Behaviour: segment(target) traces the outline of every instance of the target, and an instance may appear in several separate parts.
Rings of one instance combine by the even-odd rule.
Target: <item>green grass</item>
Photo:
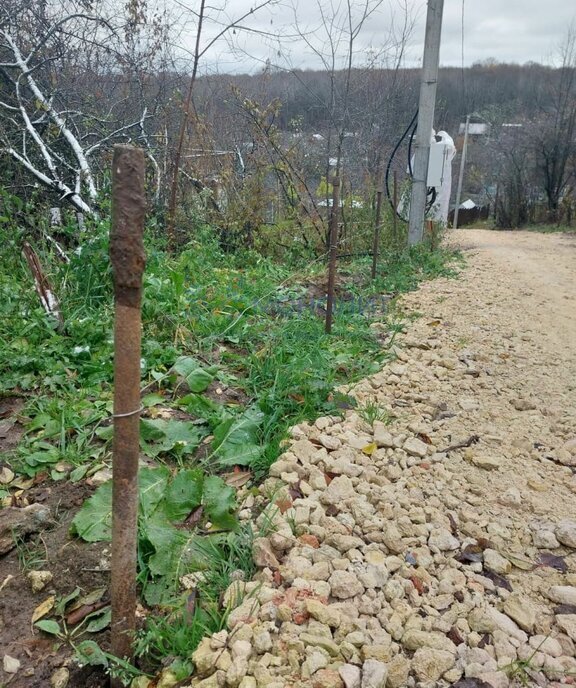
[[[252,558],[252,544],[254,536],[252,529],[246,524],[236,532],[230,533],[217,543],[208,537],[204,539],[202,547],[205,560],[205,566],[198,580],[197,587],[187,592],[186,604],[148,617],[143,629],[139,632],[135,650],[137,655],[153,666],[161,665],[168,658],[172,658],[171,667],[179,678],[185,678],[191,671],[190,654],[204,636],[220,631],[225,627],[227,617],[230,610],[223,604],[222,593],[236,580],[250,579],[256,570]]]
[[[372,429],[376,421],[389,425],[393,419],[388,410],[379,406],[374,402],[367,402],[362,406],[356,408],[359,417]]]
[[[160,406],[175,409],[186,418],[170,423],[147,418],[142,425],[142,451],[156,463],[167,465],[172,473],[193,467],[212,473],[231,471],[234,464],[251,471],[255,482],[265,477],[291,425],[302,420],[341,412],[355,403],[334,389],[377,371],[386,357],[399,325],[392,312],[373,314],[382,304],[382,293],[392,298],[437,275],[455,275],[454,253],[420,247],[405,251],[383,251],[376,281],[369,280],[371,260],[365,257],[338,266],[349,300],[337,302],[332,335],[325,335],[323,318],[310,307],[306,285],[324,277],[325,266],[321,260],[300,258],[294,265],[279,264],[255,252],[222,253],[211,227],[196,226],[193,240],[177,255],[167,254],[153,236],[147,237],[147,266],[144,280],[142,361],[143,402],[151,416]],[[79,480],[110,462],[113,360],[113,298],[108,253],[108,224],[104,220],[90,230],[80,252],[71,252],[71,263],[64,265],[44,246],[35,244],[62,306],[66,327],[61,333],[42,311],[20,252],[23,233],[0,228],[0,239],[4,248],[0,264],[0,395],[20,394],[27,399],[22,416],[27,432],[10,461],[14,470],[31,478],[41,472],[55,479]],[[225,537],[197,539],[194,547],[204,547],[199,602],[186,612],[186,595],[175,605],[149,618],[138,645],[147,662],[161,664],[167,656],[185,661],[204,633],[220,628],[226,615],[219,596],[240,569],[249,579],[254,570],[246,530],[236,529]],[[239,400],[220,404],[205,392],[211,380],[211,387],[234,388]],[[152,551],[141,551],[140,580],[146,593],[147,567]],[[366,407],[360,410],[368,424],[387,417],[379,409]],[[181,378],[173,372],[174,363],[179,370],[193,371],[187,379],[196,389],[186,394]],[[386,324],[386,337],[369,326],[376,316]],[[201,442],[213,436],[207,452],[195,453]]]
[[[14,539],[20,570],[22,573],[26,574],[33,570],[39,570],[44,569],[48,560],[46,546],[40,537],[36,540],[26,540],[19,538]]]

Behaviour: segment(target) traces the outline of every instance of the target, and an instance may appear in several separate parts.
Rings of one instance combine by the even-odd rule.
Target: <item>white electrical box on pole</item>
[[[408,241],[410,245],[418,244],[422,239],[427,197],[427,176],[435,106],[443,9],[443,0],[428,0],[424,51],[420,92],[417,130],[415,142],[415,150],[410,208]]]

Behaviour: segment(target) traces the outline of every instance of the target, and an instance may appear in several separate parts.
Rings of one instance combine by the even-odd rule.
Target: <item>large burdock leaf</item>
[[[236,525],[235,506],[235,491],[218,476],[207,476],[199,469],[180,470],[173,479],[168,467],[141,469],[139,476],[140,498],[139,531],[140,570],[146,572],[147,581],[144,587],[144,596],[148,604],[169,604],[180,594],[180,579],[184,574],[206,568],[206,541],[221,536],[220,531],[233,529]],[[109,540],[111,536],[111,513],[112,481],[100,487],[84,505],[73,521],[73,527],[79,536],[90,541]],[[212,525],[220,534],[198,534],[196,526],[204,519],[209,519]]]
[[[218,476],[207,476],[204,482],[204,487],[203,502],[205,511],[212,524],[220,529],[232,529],[236,526],[237,520],[234,511],[236,505],[235,500],[235,491],[229,486]]]
[[[145,586],[144,594],[148,604],[167,604],[175,598],[178,594],[180,578],[191,570],[196,570],[201,567],[200,561],[201,553],[196,546],[198,538],[194,530],[176,528],[166,520],[165,516],[158,510],[146,525],[146,535],[156,552],[148,560],[148,566],[153,580]]]
[[[219,463],[226,466],[239,465],[250,465],[263,454],[263,448],[259,442],[260,436],[260,427],[265,414],[253,407],[247,409],[241,415],[225,420],[214,429],[214,439],[212,445],[213,452]]]
[[[166,420],[162,419],[141,419],[141,444],[143,452],[153,458],[161,454],[175,452],[181,455],[193,453],[207,433],[192,422],[173,419]]]
[[[143,469],[139,470],[139,486],[140,518],[148,518],[160,502],[163,499],[170,476],[170,470],[166,467],[162,466],[157,468]]]
[[[72,522],[72,530],[83,539],[90,542],[107,541],[111,539],[112,514],[112,481],[108,481],[99,487],[96,491],[84,504]],[[139,473],[140,518],[147,518],[154,510],[163,497],[170,474],[169,468],[164,467],[141,469]]]
[[[183,470],[178,473],[172,481],[166,491],[163,507],[164,513],[169,521],[175,522],[183,521],[190,513],[194,509],[200,505],[202,501],[202,496],[204,479],[204,475],[200,469],[192,469],[190,470]]]
[[[107,541],[111,540],[112,513],[112,481],[108,481],[99,487],[96,491],[83,505],[72,521],[72,530],[83,539],[89,542]]]
[[[180,357],[175,362],[173,368],[176,372],[183,376],[191,392],[199,393],[205,391],[210,384],[214,379],[218,369],[217,366],[204,367],[198,360],[192,357]]]

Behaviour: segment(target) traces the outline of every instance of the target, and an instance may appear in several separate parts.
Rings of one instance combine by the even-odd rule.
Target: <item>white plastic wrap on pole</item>
[[[452,182],[452,176],[451,169],[456,150],[453,140],[446,131],[439,131],[435,142],[431,144],[428,172],[428,186],[434,186],[436,190],[436,197],[434,202],[427,214],[428,219],[438,222],[446,227],[448,216]]]
[[[463,147],[461,157],[458,182],[455,205],[453,224],[453,229],[458,229],[458,219],[462,188],[467,149],[470,118],[469,113],[466,118],[464,136]]]
[[[418,244],[422,239],[424,218],[427,195],[427,174],[431,135],[434,117],[436,93],[443,8],[443,0],[429,0],[428,3],[422,73],[419,101],[418,123],[417,127],[409,220],[409,228],[408,241],[410,245]]]

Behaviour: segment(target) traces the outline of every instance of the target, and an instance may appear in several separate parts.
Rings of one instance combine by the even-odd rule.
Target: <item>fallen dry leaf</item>
[[[447,634],[447,637],[457,646],[465,642],[457,627],[453,626]]]
[[[190,593],[187,598],[186,603],[186,613],[189,620],[193,619],[197,604],[198,592],[197,588],[194,588]]]
[[[326,483],[328,485],[330,485],[331,481],[335,478],[337,474],[326,471],[324,474]]]
[[[8,467],[5,466],[0,468],[0,484],[6,485],[12,482],[15,476],[14,472]]]
[[[283,500],[278,500],[274,503],[278,508],[279,509],[281,514],[283,514],[289,509],[292,507],[292,501],[289,499],[285,499]]]
[[[493,549],[493,546],[489,539],[483,537],[479,537],[476,541],[478,546],[483,550],[488,549]]]
[[[470,544],[463,548],[459,554],[454,558],[461,563],[474,563],[481,562],[483,558],[482,548],[478,545],[474,545]]]
[[[247,483],[252,479],[253,475],[251,471],[234,471],[234,472],[225,474],[222,476],[224,480],[227,485],[235,488],[239,488],[243,486]]]
[[[564,558],[561,556],[554,555],[548,552],[541,552],[536,563],[540,566],[547,566],[553,568],[562,572],[566,572],[568,568]]]
[[[87,604],[83,605],[67,615],[66,619],[66,623],[71,626],[78,624],[90,614],[103,608],[109,605],[108,603],[100,601],[92,604]]]
[[[509,592],[513,592],[513,589],[510,583],[505,577],[501,575],[496,573],[490,569],[484,568],[482,574],[482,575],[490,580],[498,587],[508,590]]]
[[[303,494],[300,487],[300,481],[295,485],[291,486],[289,489],[289,494],[292,500],[303,498]]]
[[[201,505],[191,511],[183,523],[187,526],[192,527],[198,524],[201,520],[203,515],[204,507]]]
[[[491,638],[490,634],[486,633],[482,636],[482,637],[478,644],[478,646],[482,649],[488,645],[490,645],[492,641],[491,642]]]
[[[18,477],[12,482],[12,487],[16,487],[23,490],[26,490],[33,486],[34,482],[34,479],[25,479],[22,477]]]
[[[33,613],[31,623],[33,624],[45,616],[54,608],[55,602],[55,595],[50,596],[39,605],[35,609]]]
[[[12,579],[13,581],[14,577],[12,574],[8,574],[4,580],[0,585],[0,592]]]

